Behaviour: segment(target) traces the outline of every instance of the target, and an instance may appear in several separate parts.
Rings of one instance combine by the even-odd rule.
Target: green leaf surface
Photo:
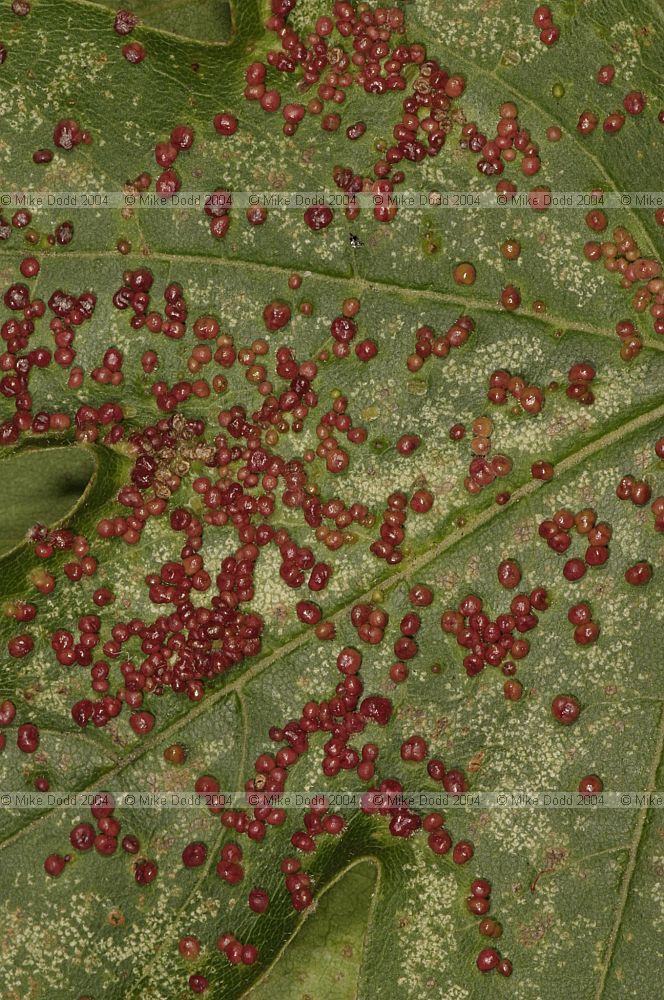
[[[530,2],[402,2],[409,45],[425,43],[429,57],[467,81],[441,153],[405,167],[403,190],[478,195],[496,187],[459,142],[464,120],[492,138],[502,102],[515,102],[520,125],[538,145],[542,170],[529,178],[511,161],[500,179],[587,196],[544,212],[525,207],[404,207],[385,225],[366,207],[351,223],[338,208],[330,228],[312,233],[298,208],[270,207],[265,225],[251,227],[235,205],[226,239],[212,239],[208,216],[198,208],[44,205],[0,243],[2,290],[21,280],[46,303],[56,289],[98,296],[93,318],[75,328],[73,365],[34,367],[29,372],[30,412],[67,414],[69,430],[27,431],[1,451],[0,575],[3,597],[0,697],[17,706],[0,755],[0,794],[29,791],[45,776],[53,793],[191,793],[199,775],[214,775],[222,790],[243,791],[259,755],[278,751],[267,731],[299,717],[305,704],[335,697],[337,652],[346,645],[361,649],[363,692],[391,698],[392,718],[349,739],[356,750],[373,741],[380,749],[374,782],[397,778],[407,791],[441,791],[423,765],[403,760],[399,748],[414,733],[426,739],[430,755],[465,771],[471,792],[575,791],[584,775],[599,774],[606,793],[662,791],[664,732],[662,656],[662,541],[651,506],[618,499],[615,487],[626,474],[649,483],[653,500],[662,493],[664,465],[653,446],[664,434],[664,339],[653,330],[662,289],[655,278],[642,309],[618,273],[586,258],[583,244],[625,228],[640,250],[631,257],[660,261],[663,231],[653,208],[611,204],[606,233],[586,224],[591,192],[651,191],[661,184],[663,19],[659,4],[612,0],[554,5],[562,38],[550,48],[539,43]],[[474,860],[465,867],[430,851],[425,833],[395,838],[385,818],[348,808],[342,834],[317,836],[315,853],[298,855],[289,838],[303,827],[303,810],[294,809],[258,843],[227,829],[207,808],[117,808],[122,830],[140,840],[140,855],[72,851],[70,828],[91,818],[89,808],[23,808],[0,800],[0,966],[5,1000],[180,1000],[190,995],[188,976],[206,976],[211,997],[412,1000],[419,997],[610,1000],[648,996],[664,972],[661,939],[662,822],[655,808],[493,808],[452,802],[443,811],[451,838],[473,842]],[[156,179],[154,147],[182,122],[195,128],[195,143],[175,161],[184,192],[332,191],[335,164],[370,178],[402,113],[403,92],[375,95],[350,87],[337,132],[321,129],[320,117],[308,113],[294,136],[283,135],[283,117],[244,99],[244,69],[276,46],[264,25],[269,3],[136,3],[144,61],[128,64],[108,6],[78,0],[34,0],[27,18],[0,10],[0,38],[8,54],[0,66],[0,186],[4,192],[117,192],[146,170]],[[203,520],[207,509],[194,483],[215,470],[189,454],[165,515],[147,518],[136,544],[98,535],[98,522],[132,513],[116,499],[132,478],[135,436],[164,417],[151,387],[224,377],[224,387],[178,402],[177,415],[205,422],[204,442],[221,433],[219,411],[242,405],[251,421],[263,400],[244,363],[191,365],[195,318],[212,315],[238,351],[265,337],[267,375],[277,398],[289,385],[274,369],[279,347],[317,362],[316,403],[295,429],[290,412],[269,446],[270,454],[304,465],[309,495],[366,506],[375,520],[345,526],[346,544],[330,550],[279,483],[268,521],[333,568],[329,586],[318,594],[285,585],[275,544],[262,547],[245,611],[263,616],[262,649],[204,685],[204,696],[146,691],[142,707],[156,718],[151,733],[135,735],[128,705],[104,727],[75,725],[70,707],[92,697],[90,668],[59,664],[50,639],[91,613],[101,618],[101,642],[92,655],[109,663],[109,694],[123,689],[122,662],[140,665],[148,654],[134,635],[117,655],[103,649],[117,624],[171,615],[174,605],[153,603],[145,577],[182,558],[183,534],[172,529],[168,514],[182,506]],[[550,596],[517,669],[524,696],[510,702],[500,668],[466,676],[461,648],[439,623],[469,593],[479,595],[490,618],[507,613],[513,594],[498,583],[496,568],[506,557],[519,562],[524,593],[544,586]],[[561,569],[587,545],[576,531],[566,556],[547,548],[538,526],[560,509],[591,510],[612,528],[608,561],[571,583]],[[181,339],[134,327],[112,301],[126,270],[153,273],[150,309],[164,314],[164,288],[179,282],[189,315]],[[402,561],[390,566],[371,551],[391,492],[431,492],[432,510],[407,515]],[[352,769],[328,779],[321,769],[327,735],[317,732],[288,772],[287,791],[363,791],[367,786]],[[336,475],[317,453],[319,421],[341,395],[366,442],[347,444],[349,468]],[[97,571],[73,581],[64,573],[71,549],[43,560],[25,533],[36,521],[87,538]],[[474,419],[492,419],[491,453],[509,456],[511,471],[474,495],[466,489]],[[417,582],[432,589],[405,684],[389,679],[400,625]],[[212,582],[193,602],[209,609],[222,563],[241,545],[233,523],[205,524],[200,554]],[[464,314],[476,324],[466,344],[411,371],[417,329],[427,324],[441,336]],[[544,392],[541,413],[488,402],[489,378],[503,368]],[[61,118],[75,118],[92,139],[40,166],[32,161]],[[482,936],[464,901],[478,876],[492,881],[491,914],[504,928],[498,940]],[[348,297],[359,298],[358,335],[347,358],[334,357],[329,326]],[[295,853],[312,879],[314,902],[302,914],[294,909],[278,864]],[[363,643],[350,619],[351,608],[368,601],[390,615],[382,642]],[[79,408],[122,405],[124,437],[116,441],[86,423]],[[593,405],[581,405],[566,395],[569,368],[581,361],[594,365]],[[633,89],[644,93],[647,107],[612,136],[600,124]],[[224,844],[241,840],[245,878],[230,886],[214,871]],[[587,601],[601,632],[591,645],[577,645],[567,611]],[[231,965],[215,944],[225,931],[259,948],[255,965]],[[299,600],[314,600],[337,629],[333,641],[322,639],[295,614]],[[300,0],[288,22],[306,39],[330,3]],[[494,944],[515,966],[510,979],[477,971],[477,953]],[[549,707],[558,694],[574,695],[582,709],[575,725],[559,726]],[[629,363],[621,358],[616,322],[631,319],[643,346]],[[111,346],[123,352],[122,384],[92,378]],[[262,310],[275,299],[289,304],[293,318],[279,332],[266,332]],[[35,320],[27,350],[55,347],[49,309]],[[269,72],[285,103],[307,100],[295,74]],[[38,752],[19,752],[16,727],[29,722],[40,727]],[[193,840],[208,845],[205,865],[185,869],[181,851]],[[641,560],[655,571],[647,586],[631,587],[623,574]],[[251,887],[267,889],[271,906],[259,917],[246,905]],[[211,119],[225,111],[240,119],[235,136],[218,135]],[[157,862],[156,881],[136,884],[136,857]],[[8,641],[27,632],[35,643],[28,656],[12,657]],[[58,879],[44,875],[46,856],[72,854]],[[199,957],[186,961],[177,949],[184,934],[200,939]],[[477,268],[474,285],[457,284],[453,268],[466,260]],[[62,247],[48,238],[64,220],[73,223],[74,239]],[[23,600],[37,607],[35,620],[18,624],[11,614]],[[501,291],[512,284],[521,292],[516,312],[501,306]],[[607,62],[617,69],[612,87],[598,86],[594,73]],[[24,280],[18,265],[32,254],[41,262],[38,276]],[[0,423],[13,420],[16,399],[1,391]],[[586,109],[601,121],[586,137],[575,126]],[[378,355],[362,363],[353,346],[370,337]],[[536,460],[555,465],[550,483],[532,477]],[[395,446],[404,433],[422,438],[412,456]],[[519,259],[508,261],[499,248],[509,238],[522,244]],[[174,743],[186,749],[186,762],[176,766],[163,757]],[[365,136],[349,143],[345,128],[362,119]],[[116,600],[100,609],[92,596],[109,588]],[[46,571],[56,588],[45,594],[34,585]],[[154,374],[141,363],[146,350],[159,354]],[[235,456],[226,473],[232,482],[246,459]],[[448,435],[456,422],[468,428],[462,441]]]
[[[90,480],[94,467],[92,457],[83,449],[63,448],[54,448],[21,453],[5,462],[3,470],[3,494],[4,504],[0,513],[0,552],[5,552],[22,540],[27,530],[37,523],[52,523],[65,517],[82,495]]]

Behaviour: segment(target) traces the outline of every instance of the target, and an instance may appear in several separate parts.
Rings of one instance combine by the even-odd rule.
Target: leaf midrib
[[[308,274],[319,279],[348,286],[349,284],[366,291],[397,294],[409,299],[428,299],[432,301],[461,307],[465,309],[505,316],[506,310],[496,302],[467,295],[457,295],[425,287],[419,288],[390,281],[332,274],[306,267]],[[262,272],[273,272],[280,275],[291,275],[293,268],[272,263],[264,263],[235,257],[231,259],[203,254],[176,254],[156,251],[141,259],[142,265],[151,260],[172,264],[185,263],[208,263],[247,270],[255,269]],[[511,314],[516,318],[553,328],[562,332],[576,331],[609,339],[618,347],[619,341],[615,332],[595,325],[548,313],[533,314],[521,311]],[[66,255],[71,258],[96,260],[103,258],[117,260],[117,252],[107,251],[71,251]],[[657,340],[650,339],[644,342],[642,350],[664,351],[664,338]],[[15,255],[0,252],[0,259]],[[50,255],[45,253],[44,259],[48,259]]]

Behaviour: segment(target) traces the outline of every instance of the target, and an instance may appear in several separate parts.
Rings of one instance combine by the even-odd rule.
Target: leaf
[[[65,448],[54,448],[44,451],[20,452],[13,458],[5,462],[4,495],[5,505],[0,512],[0,551],[6,551],[22,540],[27,530],[36,523],[64,519],[83,493],[91,477],[94,465],[89,454],[81,449]]]
[[[517,999],[642,997],[661,972],[661,955],[644,944],[660,930],[661,823],[645,798],[620,807],[491,807],[472,798],[476,793],[575,792],[584,775],[599,774],[606,794],[661,791],[664,727],[661,658],[661,514],[615,496],[624,475],[649,482],[653,501],[662,490],[663,344],[656,331],[661,230],[654,209],[607,200],[608,230],[600,236],[585,223],[594,193],[649,191],[659,168],[662,18],[657,4],[554,5],[562,38],[549,49],[538,41],[530,3],[402,3],[409,45],[425,41],[429,56],[467,80],[440,155],[406,166],[403,190],[424,191],[426,206],[402,207],[388,225],[377,222],[369,206],[351,223],[337,207],[331,226],[312,233],[299,210],[271,205],[265,226],[248,226],[240,192],[332,191],[335,164],[367,177],[390,143],[404,94],[370,95],[351,87],[335,132],[308,113],[294,136],[283,136],[283,119],[243,99],[245,67],[276,44],[264,25],[268,5],[249,0],[234,5],[228,44],[222,5],[135,5],[142,21],[127,39],[145,46],[145,60],[130,65],[108,8],[81,0],[34,1],[28,17],[0,14],[3,191],[136,193],[132,180],[155,169],[154,150],[179,123],[195,128],[194,147],[176,158],[183,192],[234,191],[228,234],[213,240],[202,207],[45,203],[0,243],[3,293],[20,280],[47,303],[55,290],[98,296],[92,319],[75,327],[75,358],[29,370],[30,412],[69,416],[3,447],[3,537],[17,541],[35,519],[87,539],[97,571],[69,580],[71,548],[47,558],[27,539],[2,557],[3,643],[27,632],[34,650],[0,664],[0,696],[17,706],[0,759],[1,790],[21,794],[46,776],[52,792],[190,794],[200,775],[214,775],[223,791],[242,792],[260,755],[278,751],[268,729],[300,717],[304,705],[334,697],[339,649],[360,648],[363,694],[389,697],[394,708],[388,726],[369,722],[350,745],[378,744],[376,780],[398,779],[408,792],[441,792],[424,765],[402,760],[401,744],[416,733],[427,741],[429,754],[465,771],[472,796],[443,806],[450,837],[473,842],[474,858],[466,867],[432,853],[422,830],[407,839],[390,835],[387,818],[347,808],[343,834],[317,836],[314,854],[297,853],[289,838],[303,827],[303,808],[294,809],[258,843],[227,829],[207,808],[116,808],[122,832],[140,840],[140,854],[73,851],[69,830],[90,817],[88,806],[25,808],[1,800],[2,964],[8,997],[168,1000],[191,995],[188,976],[205,975],[215,996],[400,998],[512,996]],[[59,663],[51,643],[57,629],[77,631],[80,616],[98,614],[111,694],[127,685],[119,664],[146,659],[137,637],[107,653],[112,627],[136,618],[151,623],[174,607],[154,604],[144,577],[186,557],[167,516],[175,507],[207,512],[193,481],[215,473],[190,453],[166,515],[147,518],[139,538],[101,537],[96,525],[130,512],[116,500],[136,464],[131,437],[173,413],[157,409],[152,384],[201,383],[176,412],[205,422],[205,441],[220,433],[219,412],[241,404],[250,416],[262,404],[249,365],[263,362],[277,398],[291,381],[274,373],[280,346],[317,363],[316,398],[299,431],[280,428],[267,444],[288,463],[320,447],[316,426],[340,395],[367,442],[350,445],[347,471],[332,473],[319,455],[303,463],[312,495],[365,505],[374,519],[339,527],[351,537],[330,550],[280,482],[269,522],[333,567],[329,587],[317,593],[285,585],[275,545],[260,548],[252,595],[241,607],[263,617],[262,648],[192,694],[146,691],[142,708],[157,720],[148,735],[135,735],[127,706],[104,727],[75,725],[71,705],[92,696],[89,669]],[[439,622],[468,592],[479,595],[491,618],[507,612],[513,595],[498,583],[497,565],[506,558],[518,560],[525,593],[543,585],[550,596],[517,671],[524,697],[506,700],[499,669],[466,676],[462,650]],[[479,205],[474,195],[494,191],[496,180],[477,171],[478,154],[460,147],[460,113],[491,138],[506,100],[539,147],[541,171],[529,178],[511,161],[500,179],[585,196],[547,210]],[[591,509],[612,528],[608,561],[572,583],[561,572],[567,558],[583,556],[586,542],[575,530],[565,557],[546,546],[538,526],[560,509]],[[189,315],[181,339],[135,327],[112,300],[127,270],[151,270],[150,310],[163,314],[168,283],[179,282]],[[408,511],[402,561],[390,566],[372,554],[389,494],[431,492],[431,511]],[[323,777],[324,736],[317,732],[288,774],[289,793],[366,789],[354,769]],[[510,473],[475,494],[466,491],[472,422],[490,416],[492,454],[510,456]],[[223,367],[223,354],[196,370],[194,320],[212,315],[238,351],[264,337],[269,352]],[[404,684],[389,680],[400,625],[417,582],[433,589]],[[623,288],[619,275],[584,256],[587,240],[626,241],[631,233],[644,276]],[[193,603],[209,607],[221,565],[240,545],[233,524],[205,525],[201,553],[212,583]],[[411,368],[417,329],[428,324],[440,337],[464,314],[476,324],[464,345]],[[543,390],[542,412],[487,401],[489,378],[500,368]],[[504,926],[501,939],[483,938],[464,901],[477,876],[491,880],[491,915]],[[313,882],[314,903],[301,914],[292,907],[278,863],[296,853]],[[359,298],[358,334],[346,359],[331,355],[330,324],[350,296]],[[91,139],[39,166],[34,150],[52,147],[56,122],[73,117]],[[360,640],[349,611],[368,601],[390,616],[382,642]],[[581,405],[564,392],[572,365],[593,363],[593,405]],[[214,871],[224,844],[241,841],[245,878],[231,887]],[[613,135],[601,127],[629,91],[643,91],[647,106]],[[587,601],[601,632],[591,645],[576,644],[567,611]],[[231,965],[215,944],[225,931],[259,948],[254,965]],[[515,966],[510,982],[477,971],[477,953],[493,943]],[[295,603],[317,602],[337,633],[331,642],[297,619]],[[330,4],[301,0],[288,22],[306,37]],[[559,693],[578,698],[582,711],[575,725],[559,726],[549,707]],[[616,322],[630,319],[643,346],[629,363],[621,358]],[[49,309],[17,352],[55,346]],[[289,303],[292,319],[280,331],[266,331],[262,311],[274,300]],[[123,437],[107,437],[118,413],[99,428],[84,408],[121,405]],[[39,749],[26,755],[16,747],[18,725],[39,726]],[[185,869],[181,851],[194,840],[208,845],[205,865]],[[98,373],[110,348],[122,351],[123,382]],[[294,77],[271,70],[286,102],[305,101]],[[624,570],[642,560],[655,570],[646,587],[631,587]],[[270,893],[271,907],[259,917],[246,904],[255,885]],[[240,118],[235,136],[217,134],[212,119],[224,111]],[[134,864],[143,858],[157,862],[156,881],[137,885]],[[44,875],[46,856],[72,855],[58,879]],[[200,955],[188,961],[177,950],[184,934],[200,939]],[[0,423],[12,420],[17,405],[9,389],[0,396]],[[514,312],[501,306],[501,291],[518,285],[522,304]],[[473,285],[457,284],[453,270],[465,261],[477,268]],[[42,265],[37,277],[22,279],[18,264],[33,253]],[[596,113],[600,124],[587,136],[575,127],[582,111]],[[37,608],[35,620],[19,624],[11,615],[23,600]],[[611,62],[617,71],[611,88],[596,84],[595,70]],[[552,482],[532,478],[536,460],[555,465]],[[67,220],[74,238],[63,246],[47,239]],[[369,338],[379,353],[363,363],[353,348]],[[466,192],[469,196],[438,207],[430,193]],[[395,447],[405,433],[422,439],[411,456]],[[507,260],[499,246],[509,239],[522,243],[519,259]],[[11,328],[4,324],[3,378],[9,373]],[[176,766],[163,756],[174,745],[185,747],[186,761]],[[345,128],[366,121],[366,135],[351,144]],[[116,600],[98,608],[92,594],[107,587]],[[51,594],[37,590],[45,572],[56,578]],[[159,354],[156,372],[141,360],[148,350]],[[469,430],[459,441],[448,434],[457,422]]]

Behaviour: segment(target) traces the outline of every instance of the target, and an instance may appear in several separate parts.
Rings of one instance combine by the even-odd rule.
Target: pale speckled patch
[[[507,3],[501,3],[499,10],[491,9],[491,16],[478,17],[478,5],[470,0],[456,4],[453,9],[446,5],[442,7],[434,0],[425,0],[417,6],[418,21],[431,26],[433,36],[452,53],[456,50],[463,53],[464,59],[491,67],[503,57],[505,53],[518,53],[520,62],[531,63],[542,53],[534,43],[534,28]]]
[[[393,918],[398,924],[403,959],[402,973],[396,982],[401,996],[414,998],[429,994],[433,984],[438,988],[445,981],[446,997],[462,1000],[469,996],[467,989],[460,984],[448,981],[450,976],[454,977],[448,956],[455,953],[458,947],[457,934],[453,913],[458,895],[457,879],[450,872],[432,881],[430,865],[423,852],[416,852],[412,862],[401,870],[401,899]]]
[[[620,20],[612,21],[609,27],[609,36],[611,40],[612,54],[612,62],[616,69],[616,73],[627,83],[635,79],[635,71],[641,66],[641,46],[639,39],[643,21],[634,17],[625,17]]]

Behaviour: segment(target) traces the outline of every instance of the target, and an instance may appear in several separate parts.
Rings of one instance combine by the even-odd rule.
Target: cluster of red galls
[[[82,129],[79,122],[73,119],[61,119],[56,124],[53,131],[53,142],[56,148],[64,152],[69,152],[81,144],[89,146],[92,142],[92,137],[89,132]],[[34,164],[41,165],[50,163],[53,158],[53,152],[48,148],[40,148],[33,153],[32,157]]]
[[[523,175],[527,178],[539,173],[542,165],[539,153],[539,146],[532,138],[529,131],[520,124],[518,118],[518,107],[513,101],[502,102],[499,108],[500,116],[496,126],[495,136],[489,137],[480,130],[474,121],[466,121],[461,128],[460,148],[467,150],[478,157],[477,170],[486,177],[500,176],[508,165],[514,163],[521,154],[520,168]],[[511,181],[497,181],[496,192],[507,199],[518,191],[517,185]],[[515,287],[511,286],[504,297],[503,306],[509,309],[515,309],[520,302],[520,297]],[[534,197],[530,207],[538,207],[539,197]],[[543,189],[533,188],[535,196]]]
[[[93,849],[101,856],[113,856],[120,845],[124,852],[130,855],[136,855],[140,849],[140,842],[134,835],[128,834],[119,841],[122,825],[115,815],[115,800],[110,792],[95,793],[90,810],[97,829],[90,822],[80,822],[72,828],[69,835],[71,847],[81,853],[87,853]],[[134,866],[134,878],[138,885],[148,884],[156,878],[158,870],[156,862],[149,859],[139,859]],[[45,872],[52,877],[58,877],[71,859],[71,855],[50,854],[45,860],[44,865]]]
[[[645,95],[640,91],[632,90],[625,94],[622,102],[624,111],[631,116],[636,117],[644,111],[647,103]],[[615,134],[621,130],[626,121],[625,116],[621,111],[615,110],[608,114],[601,125],[605,134]],[[577,131],[584,135],[589,135],[596,129],[600,118],[593,112],[586,109],[580,114],[577,124]],[[610,86],[615,76],[615,68],[609,63],[599,68],[595,78],[597,83],[602,86]]]
[[[77,297],[58,288],[50,297],[47,304],[41,299],[33,299],[27,285],[19,281],[8,287],[3,296],[4,305],[13,313],[21,313],[23,318],[13,316],[3,322],[0,333],[6,344],[5,352],[0,357],[0,371],[5,373],[0,380],[0,392],[5,398],[13,400],[16,412],[13,417],[0,425],[0,444],[14,445],[22,433],[40,434],[69,430],[72,420],[68,414],[58,411],[49,413],[45,409],[33,414],[33,400],[29,384],[33,372],[48,368],[52,362],[64,368],[70,368],[76,355],[73,347],[77,328],[92,318],[96,304],[96,296],[91,292],[85,292]],[[104,404],[104,408],[80,407],[76,415],[77,437],[85,425],[111,425],[122,420],[122,409],[115,404]],[[55,342],[55,351],[41,347],[25,352],[36,329],[35,320],[45,315],[47,306],[53,314],[49,326]],[[108,432],[111,442],[122,437],[121,428],[112,428]],[[39,266],[35,268],[22,268],[24,276],[37,277]]]
[[[636,285],[631,305],[636,313],[643,313],[647,310],[652,318],[654,332],[659,335],[664,334],[664,286],[661,261],[653,257],[644,256],[634,236],[625,227],[616,227],[613,231],[611,240],[605,238],[601,243],[597,240],[591,240],[585,243],[583,248],[586,259],[592,262],[602,261],[606,270],[619,276],[621,288],[628,289]],[[616,333],[623,342],[621,349],[621,359],[628,361],[638,354],[642,345],[634,324],[627,320],[621,320],[616,325]],[[595,209],[586,216],[586,221],[590,228],[600,234],[609,223],[604,212]],[[664,209],[660,208],[655,211],[655,221],[660,225],[664,225]]]
[[[547,5],[539,5],[534,11],[532,20],[535,27],[540,30],[540,41],[547,46],[552,46],[557,42],[560,36],[560,28],[554,24],[551,8]]]
[[[502,930],[499,924],[494,920],[485,918],[490,909],[491,884],[487,879],[479,878],[473,881],[471,885],[471,894],[466,900],[466,907],[471,914],[482,918],[479,926],[480,932],[490,937],[499,936]],[[511,960],[501,957],[497,950],[493,948],[484,948],[477,957],[476,964],[479,971],[486,973],[495,969],[505,977],[511,976],[513,970]]]
[[[536,416],[541,410],[544,404],[544,395],[541,387],[527,384],[524,379],[519,376],[515,376],[505,369],[497,369],[490,375],[487,396],[488,400],[495,405],[504,405],[507,401],[508,394],[515,398],[525,413]]]
[[[471,316],[461,315],[448,329],[445,334],[437,336],[433,328],[427,325],[417,328],[415,336],[416,340],[413,354],[409,355],[406,364],[409,372],[418,372],[430,357],[444,358],[448,355],[450,350],[461,347],[466,341],[475,328],[475,323]]]
[[[549,547],[555,552],[564,554],[573,542],[571,532],[573,528],[588,542],[584,558],[574,557],[567,560],[563,569],[563,576],[571,582],[581,579],[585,574],[588,567],[598,567],[605,564],[609,557],[608,545],[612,536],[612,530],[608,522],[596,522],[596,513],[587,507],[575,514],[565,508],[556,512],[551,519],[546,519],[540,523],[538,531],[541,538],[545,539]]]
[[[125,9],[121,9],[116,12],[113,25],[115,33],[121,37],[125,37],[131,34],[137,26],[139,22],[139,18],[131,12]],[[133,65],[139,64],[144,60],[146,53],[145,47],[139,42],[135,41],[126,43],[122,48],[122,54],[126,61]]]
[[[403,160],[416,163],[439,153],[451,125],[452,100],[463,93],[465,82],[461,76],[451,76],[433,60],[428,60],[424,45],[393,42],[392,36],[404,34],[404,14],[396,7],[371,10],[338,0],[333,4],[331,16],[318,17],[314,31],[302,38],[287,21],[296,5],[296,0],[273,0],[272,13],[265,26],[277,36],[281,48],[268,51],[266,63],[254,62],[245,71],[245,99],[259,103],[265,112],[274,113],[282,109],[284,135],[294,136],[306,115],[320,117],[323,131],[336,132],[342,124],[338,110],[346,103],[349,88],[359,86],[367,93],[379,95],[407,89],[408,66],[418,67],[419,75],[412,81],[412,91],[403,102],[404,117],[393,128],[395,142],[375,164],[373,177],[363,177],[346,168],[335,167],[335,182],[350,195],[345,214],[350,221],[358,217],[360,206],[354,195],[367,191],[374,195],[374,218],[385,223],[394,218],[398,207],[388,198],[394,187],[405,179],[404,172],[393,168]],[[303,94],[317,85],[316,95],[306,103],[292,102],[282,106],[281,92],[267,83],[269,70],[284,74],[298,74],[297,89]],[[311,205],[305,212],[305,222],[314,232],[326,227],[333,221],[333,211],[328,205]],[[366,124],[360,121],[347,126],[346,134],[349,141],[356,141],[366,133]],[[345,40],[352,42],[352,51],[347,51]],[[333,45],[330,38],[336,31],[337,37]],[[265,221],[262,212],[257,222]],[[326,104],[334,109],[326,112]]]
[[[420,489],[413,494],[409,501],[406,495],[398,490],[388,496],[386,509],[382,513],[378,539],[371,543],[370,548],[371,553],[389,565],[396,565],[402,561],[404,555],[402,546],[406,538],[406,527],[408,512],[408,508],[418,514],[427,513],[433,505],[433,496],[428,490]]]
[[[460,601],[456,610],[451,609],[444,612],[441,618],[441,627],[444,632],[455,636],[457,644],[468,651],[463,659],[463,665],[469,678],[476,675],[487,665],[495,667],[501,666],[504,674],[511,677],[516,671],[514,660],[520,660],[527,656],[530,648],[528,640],[520,637],[536,627],[539,620],[536,611],[545,611],[549,605],[547,591],[542,587],[538,587],[529,594],[521,593],[512,598],[509,612],[499,614],[494,621],[484,612],[482,599],[475,594],[468,594]],[[513,575],[507,584],[512,587]],[[512,572],[512,567],[505,567]]]

